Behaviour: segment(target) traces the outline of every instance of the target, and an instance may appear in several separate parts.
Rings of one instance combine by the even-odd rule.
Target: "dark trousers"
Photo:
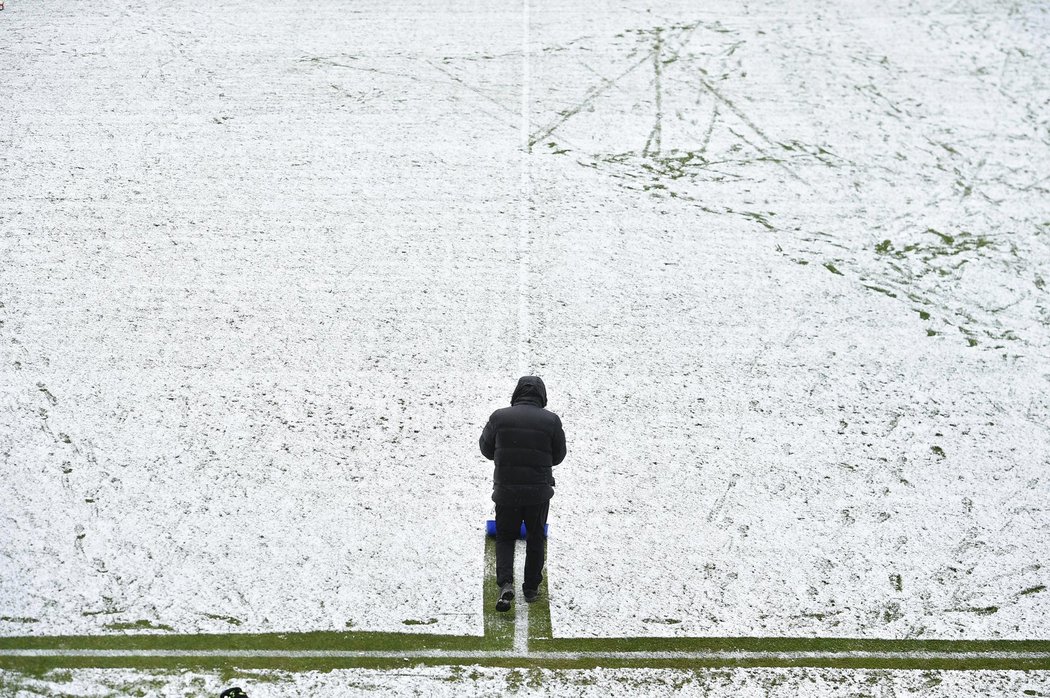
[[[515,544],[519,537],[521,524],[525,523],[527,533],[526,538],[526,556],[523,589],[537,589],[543,578],[542,573],[545,560],[545,548],[546,538],[544,532],[549,509],[549,501],[539,504],[518,506],[495,504],[496,532],[496,582],[500,585],[513,582]]]

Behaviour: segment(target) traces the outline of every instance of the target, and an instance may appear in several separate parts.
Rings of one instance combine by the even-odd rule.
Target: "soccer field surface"
[[[736,694],[842,680],[862,692],[905,687],[919,669],[941,673],[930,696],[1047,689],[1047,669],[1050,414],[1050,8],[1043,2],[713,3],[370,3],[69,3],[13,1],[0,14],[0,450],[0,662],[6,687],[45,692],[47,667],[65,667],[88,696],[92,681],[149,681],[149,668],[198,667],[202,684],[159,683],[171,691],[211,690],[223,671],[301,671],[282,678],[307,692],[315,671],[404,691],[389,661],[429,663],[420,681],[443,685],[458,661],[477,665],[474,690],[499,691],[534,670],[549,691],[593,682],[596,693],[651,680]],[[476,450],[481,427],[526,373],[542,375],[569,439],[551,510],[548,593],[526,618],[493,620],[482,529],[490,513],[491,466]],[[344,657],[284,656],[332,648]]]
[[[701,692],[705,695],[842,695],[882,695],[887,691],[949,696],[972,695],[973,690],[1040,695],[1050,664],[1050,641],[847,640],[814,638],[685,638],[663,637],[605,638],[553,638],[547,584],[540,585],[540,602],[518,605],[513,614],[494,611],[496,588],[487,578],[482,585],[485,602],[484,637],[394,633],[336,632],[260,634],[152,635],[147,634],[0,638],[0,687],[28,695],[56,690],[71,695],[123,694],[214,695],[227,685],[248,684],[254,696],[305,694],[321,690],[361,695],[376,691],[433,695],[529,693],[588,695]],[[494,564],[495,545],[490,539],[485,546],[486,566]]]

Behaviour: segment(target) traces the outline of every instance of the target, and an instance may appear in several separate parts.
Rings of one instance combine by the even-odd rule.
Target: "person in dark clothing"
[[[555,482],[551,466],[561,464],[566,454],[565,434],[559,416],[546,409],[547,397],[545,385],[539,376],[524,376],[519,379],[511,399],[511,406],[493,411],[479,440],[481,454],[495,462],[493,498],[496,511],[496,581],[500,588],[500,596],[496,606],[499,611],[508,611],[514,596],[514,548],[523,521],[526,528],[526,561],[522,590],[526,601],[531,602],[537,599],[545,558],[545,526]]]

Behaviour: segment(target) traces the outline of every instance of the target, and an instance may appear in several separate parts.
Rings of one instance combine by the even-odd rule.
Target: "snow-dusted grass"
[[[558,525],[550,561],[555,635],[763,635],[1046,639],[1047,463],[1050,446],[1048,389],[1050,236],[1047,11],[1045,4],[797,4],[760,7],[718,3],[707,6],[533,8],[534,158],[533,288],[537,358],[575,443],[552,510]]]
[[[531,3],[524,27],[519,6],[312,3],[10,3],[0,17],[0,192],[0,454],[0,633],[18,635],[369,630],[482,635],[482,540],[490,469],[475,450],[488,411],[505,403],[521,366],[544,376],[571,440],[552,509],[550,608],[554,637],[741,636],[980,639],[1049,639],[1046,560],[1050,401],[1050,195],[1046,4],[812,3],[745,5]],[[944,676],[946,696],[973,679],[995,690],[1022,686],[1024,676]],[[768,670],[771,681],[820,682],[810,674]],[[482,670],[495,692],[512,672]],[[750,673],[725,678],[753,691]],[[520,109],[528,61],[527,114]],[[566,673],[556,688],[585,680]]]
[[[970,698],[975,684],[983,687],[982,695],[1038,695],[1050,689],[1046,675],[1006,671],[961,672],[817,669],[707,669],[687,670],[634,668],[566,670],[504,668],[479,666],[431,667],[410,665],[396,671],[349,669],[320,672],[237,672],[225,675],[214,672],[147,673],[133,670],[97,669],[59,670],[34,679],[0,672],[0,687],[19,698],[53,694],[56,689],[66,696],[93,697],[136,695],[165,696],[216,696],[224,688],[238,684],[253,698],[325,695],[349,696],[382,694],[442,696],[523,694],[528,695],[620,696],[701,695],[711,697],[792,697],[920,695],[932,698]]]
[[[476,454],[475,440],[490,409],[506,401],[514,371],[503,347],[514,344],[515,279],[517,152],[495,123],[464,124],[458,100],[475,96],[440,72],[441,57],[490,50],[519,29],[516,13],[469,14],[376,7],[363,19],[332,4],[303,15],[289,5],[101,5],[89,8],[28,2],[5,10],[3,193],[3,452],[4,633],[100,632],[143,621],[180,631],[395,630],[481,634],[481,535],[491,471]],[[379,72],[340,67],[356,60],[357,53],[386,64]],[[515,64],[493,73],[514,95]]]

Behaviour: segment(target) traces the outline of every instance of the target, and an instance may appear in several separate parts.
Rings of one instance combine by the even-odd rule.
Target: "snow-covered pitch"
[[[1047,554],[1050,550],[1050,6],[1040,1],[714,2],[245,2],[9,0],[0,21],[0,635],[371,630],[482,635],[483,523],[490,514],[491,466],[476,449],[481,427],[523,373],[541,374],[570,440],[552,506],[548,572],[554,637],[747,636],[1050,640]]]

